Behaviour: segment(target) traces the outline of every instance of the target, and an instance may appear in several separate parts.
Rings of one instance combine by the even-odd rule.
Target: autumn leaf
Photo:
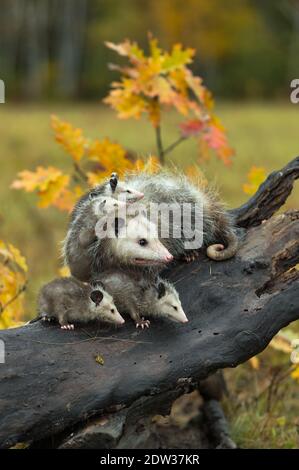
[[[231,159],[234,154],[234,150],[229,146],[225,132],[224,128],[217,118],[213,118],[210,123],[207,124],[205,132],[202,135],[202,140],[206,142],[208,148],[214,150],[219,159],[222,160],[225,165],[231,164]]]
[[[111,91],[109,96],[103,100],[104,102],[111,105],[117,112],[120,119],[125,119],[132,118],[138,119],[141,117],[142,113],[146,111],[147,107],[147,103],[143,98],[126,88],[126,83],[124,82],[116,89]],[[128,83],[128,79],[126,82]]]
[[[32,192],[36,190],[43,191],[47,190],[50,184],[56,181],[62,174],[60,170],[51,166],[46,168],[39,166],[34,172],[26,170],[19,172],[17,176],[19,178],[12,183],[11,188],[16,189],[23,189],[27,192]]]
[[[204,128],[204,123],[198,119],[192,119],[181,123],[179,125],[181,131],[181,135],[186,138],[192,136],[196,136],[202,132]]]
[[[243,191],[247,194],[252,195],[256,192],[260,185],[266,178],[266,172],[264,167],[262,167],[252,166],[247,176],[248,180],[248,183],[244,183],[243,186]]]
[[[74,206],[78,200],[84,193],[83,189],[79,186],[77,185],[72,190],[64,188],[56,197],[52,202],[52,205],[62,211],[71,212]]]
[[[51,181],[45,190],[38,191],[39,200],[37,205],[41,208],[46,208],[51,205],[55,205],[60,198],[61,198],[70,182],[70,177],[71,176],[67,175],[59,174],[55,180],[56,181]]]
[[[27,170],[23,171],[18,174],[18,179],[13,182],[10,188],[17,189],[23,189],[28,192],[36,191],[39,197],[38,206],[44,208],[54,205],[65,191],[70,182],[70,176],[62,173],[59,169],[52,167],[45,168],[43,167],[37,167],[36,171],[32,172]]]
[[[291,376],[293,379],[298,381],[299,383],[299,366],[296,366],[294,370],[291,372]]]
[[[103,356],[102,356],[99,354],[95,356],[95,359],[96,363],[100,364],[99,365],[103,366],[105,362]]]
[[[28,269],[27,263],[25,258],[21,253],[19,249],[15,247],[10,243],[8,243],[8,249],[12,256],[12,260],[19,266],[24,273],[27,273]]]
[[[162,65],[162,69],[164,72],[168,72],[172,70],[180,68],[191,63],[195,54],[195,50],[190,48],[184,50],[181,44],[175,44],[172,49],[171,53],[166,53]]]
[[[22,325],[21,317],[22,318],[24,311],[24,296],[23,294],[26,287],[27,281],[26,275],[28,270],[26,261],[20,250],[10,243],[6,243],[0,240],[0,329]]]
[[[55,139],[66,151],[76,162],[80,161],[84,155],[86,146],[88,142],[83,135],[82,129],[78,128],[74,128],[70,123],[66,122],[60,120],[57,116],[53,115],[51,118],[51,124],[53,129],[55,133]]]
[[[258,370],[260,367],[260,362],[258,357],[256,356],[255,356],[251,358],[250,357],[249,362],[251,366],[254,370]]]
[[[119,44],[107,43],[106,45],[122,56],[127,57],[130,66],[113,66],[113,70],[118,70],[121,74],[120,81],[112,83],[111,91],[103,101],[114,109],[120,119],[127,119],[132,118],[139,119],[145,113],[154,128],[160,127],[162,110],[166,109],[175,108],[177,112],[186,117],[186,121],[180,125],[181,135],[186,138],[199,136],[198,145],[201,151],[201,158],[207,158],[212,150],[226,165],[230,164],[234,152],[228,143],[225,130],[217,117],[211,114],[214,104],[211,92],[204,86],[202,78],[194,75],[188,67],[192,62],[196,50],[189,48],[185,48],[180,44],[175,44],[170,52],[162,50],[159,46],[157,39],[149,34],[149,54],[145,53],[138,45],[127,40]]]
[[[58,273],[60,277],[69,277],[71,275],[70,270],[68,266],[64,266],[58,270]]]

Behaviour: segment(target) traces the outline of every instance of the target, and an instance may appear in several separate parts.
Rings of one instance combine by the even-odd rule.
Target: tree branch
[[[73,164],[75,171],[80,177],[82,181],[86,184],[87,184],[88,180],[88,178],[86,174],[79,164],[77,163],[79,162],[74,161]]]
[[[161,130],[161,126],[159,125],[155,128],[156,140],[156,144],[158,156],[161,164],[163,165],[165,161],[164,158],[165,153],[164,153],[162,141]]]
[[[175,148],[182,142],[188,139],[186,138],[188,137],[180,136],[179,138],[170,145],[164,150],[164,156],[171,152]]]
[[[279,171],[276,171],[269,175],[267,179],[263,182],[256,193],[244,204],[238,208],[231,211],[230,212],[235,219],[238,226],[247,228],[258,225],[265,220],[268,220],[285,203],[293,188],[294,181],[299,178],[299,157],[298,156]]]

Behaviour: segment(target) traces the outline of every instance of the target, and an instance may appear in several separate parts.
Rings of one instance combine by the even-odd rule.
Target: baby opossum
[[[204,188],[200,189],[194,186],[186,177],[164,171],[157,174],[152,175],[145,173],[132,174],[125,179],[132,189],[143,192],[144,196],[142,203],[149,207],[149,203],[166,204],[177,204],[178,208],[182,208],[183,204],[190,203],[192,210],[192,222],[194,225],[195,209],[196,204],[202,205],[203,215],[203,225],[202,230],[203,246],[207,248],[207,254],[211,259],[219,261],[231,258],[237,252],[238,244],[237,238],[233,230],[233,223],[223,205],[217,198],[215,191]],[[184,243],[186,241],[182,231],[182,238],[177,238],[171,237],[162,239],[163,242],[173,256],[178,259],[182,258],[188,261],[195,259],[197,257],[199,250],[191,250],[185,248]]]
[[[64,242],[62,251],[65,262],[69,267],[72,275],[82,281],[86,281],[90,278],[92,261],[93,261],[94,245],[98,245],[95,231],[95,227],[98,221],[104,217],[106,218],[113,213],[117,216],[119,211],[123,210],[126,206],[126,203],[132,203],[142,198],[143,194],[138,191],[131,190],[128,186],[118,181],[116,173],[112,173],[110,180],[102,185],[97,186],[81,197],[75,206],[71,214],[69,228]]]
[[[164,317],[176,322],[184,323],[189,322],[182,308],[178,293],[172,284],[158,277],[153,281],[148,278],[129,271],[115,270],[117,271],[108,271],[101,273],[98,277],[103,284],[106,290],[112,295],[118,310],[122,313],[128,313],[135,322],[137,327],[149,327],[150,322],[144,319],[143,315]]]
[[[39,318],[46,320],[57,319],[62,329],[74,329],[74,322],[80,322],[84,323],[94,320],[99,320],[119,325],[124,323],[124,320],[119,313],[110,294],[106,292],[102,284],[99,282],[92,285],[85,284],[71,277],[67,278],[58,278],[43,286],[40,292],[38,300],[38,310]]]
[[[71,223],[82,213],[83,209],[91,203],[94,199],[101,198],[112,198],[120,200],[128,203],[132,203],[137,201],[143,198],[143,193],[134,190],[129,187],[125,182],[119,181],[118,177],[116,173],[112,173],[110,179],[102,184],[96,186],[83,195],[78,201],[75,206],[71,214]]]

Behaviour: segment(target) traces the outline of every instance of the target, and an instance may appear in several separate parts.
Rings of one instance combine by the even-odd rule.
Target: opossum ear
[[[99,290],[95,290],[91,292],[90,297],[93,302],[97,305],[99,305],[101,302],[103,298],[103,293]]]
[[[110,186],[113,194],[115,192],[118,182],[118,177],[117,173],[112,173],[110,179]]]
[[[163,282],[159,282],[158,286],[157,284],[158,299],[163,298],[161,297],[165,296],[166,292],[165,284]]]
[[[125,220],[123,218],[117,217],[114,219],[114,223],[113,225],[116,237],[118,237],[119,233],[119,231],[125,224]]]

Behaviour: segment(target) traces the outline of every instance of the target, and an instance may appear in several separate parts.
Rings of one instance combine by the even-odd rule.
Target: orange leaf
[[[27,192],[32,192],[36,190],[44,191],[48,189],[49,184],[56,181],[62,174],[60,170],[54,167],[49,166],[47,168],[39,166],[34,172],[26,170],[22,171],[18,173],[18,179],[12,183],[11,188],[16,189],[23,189]]]

